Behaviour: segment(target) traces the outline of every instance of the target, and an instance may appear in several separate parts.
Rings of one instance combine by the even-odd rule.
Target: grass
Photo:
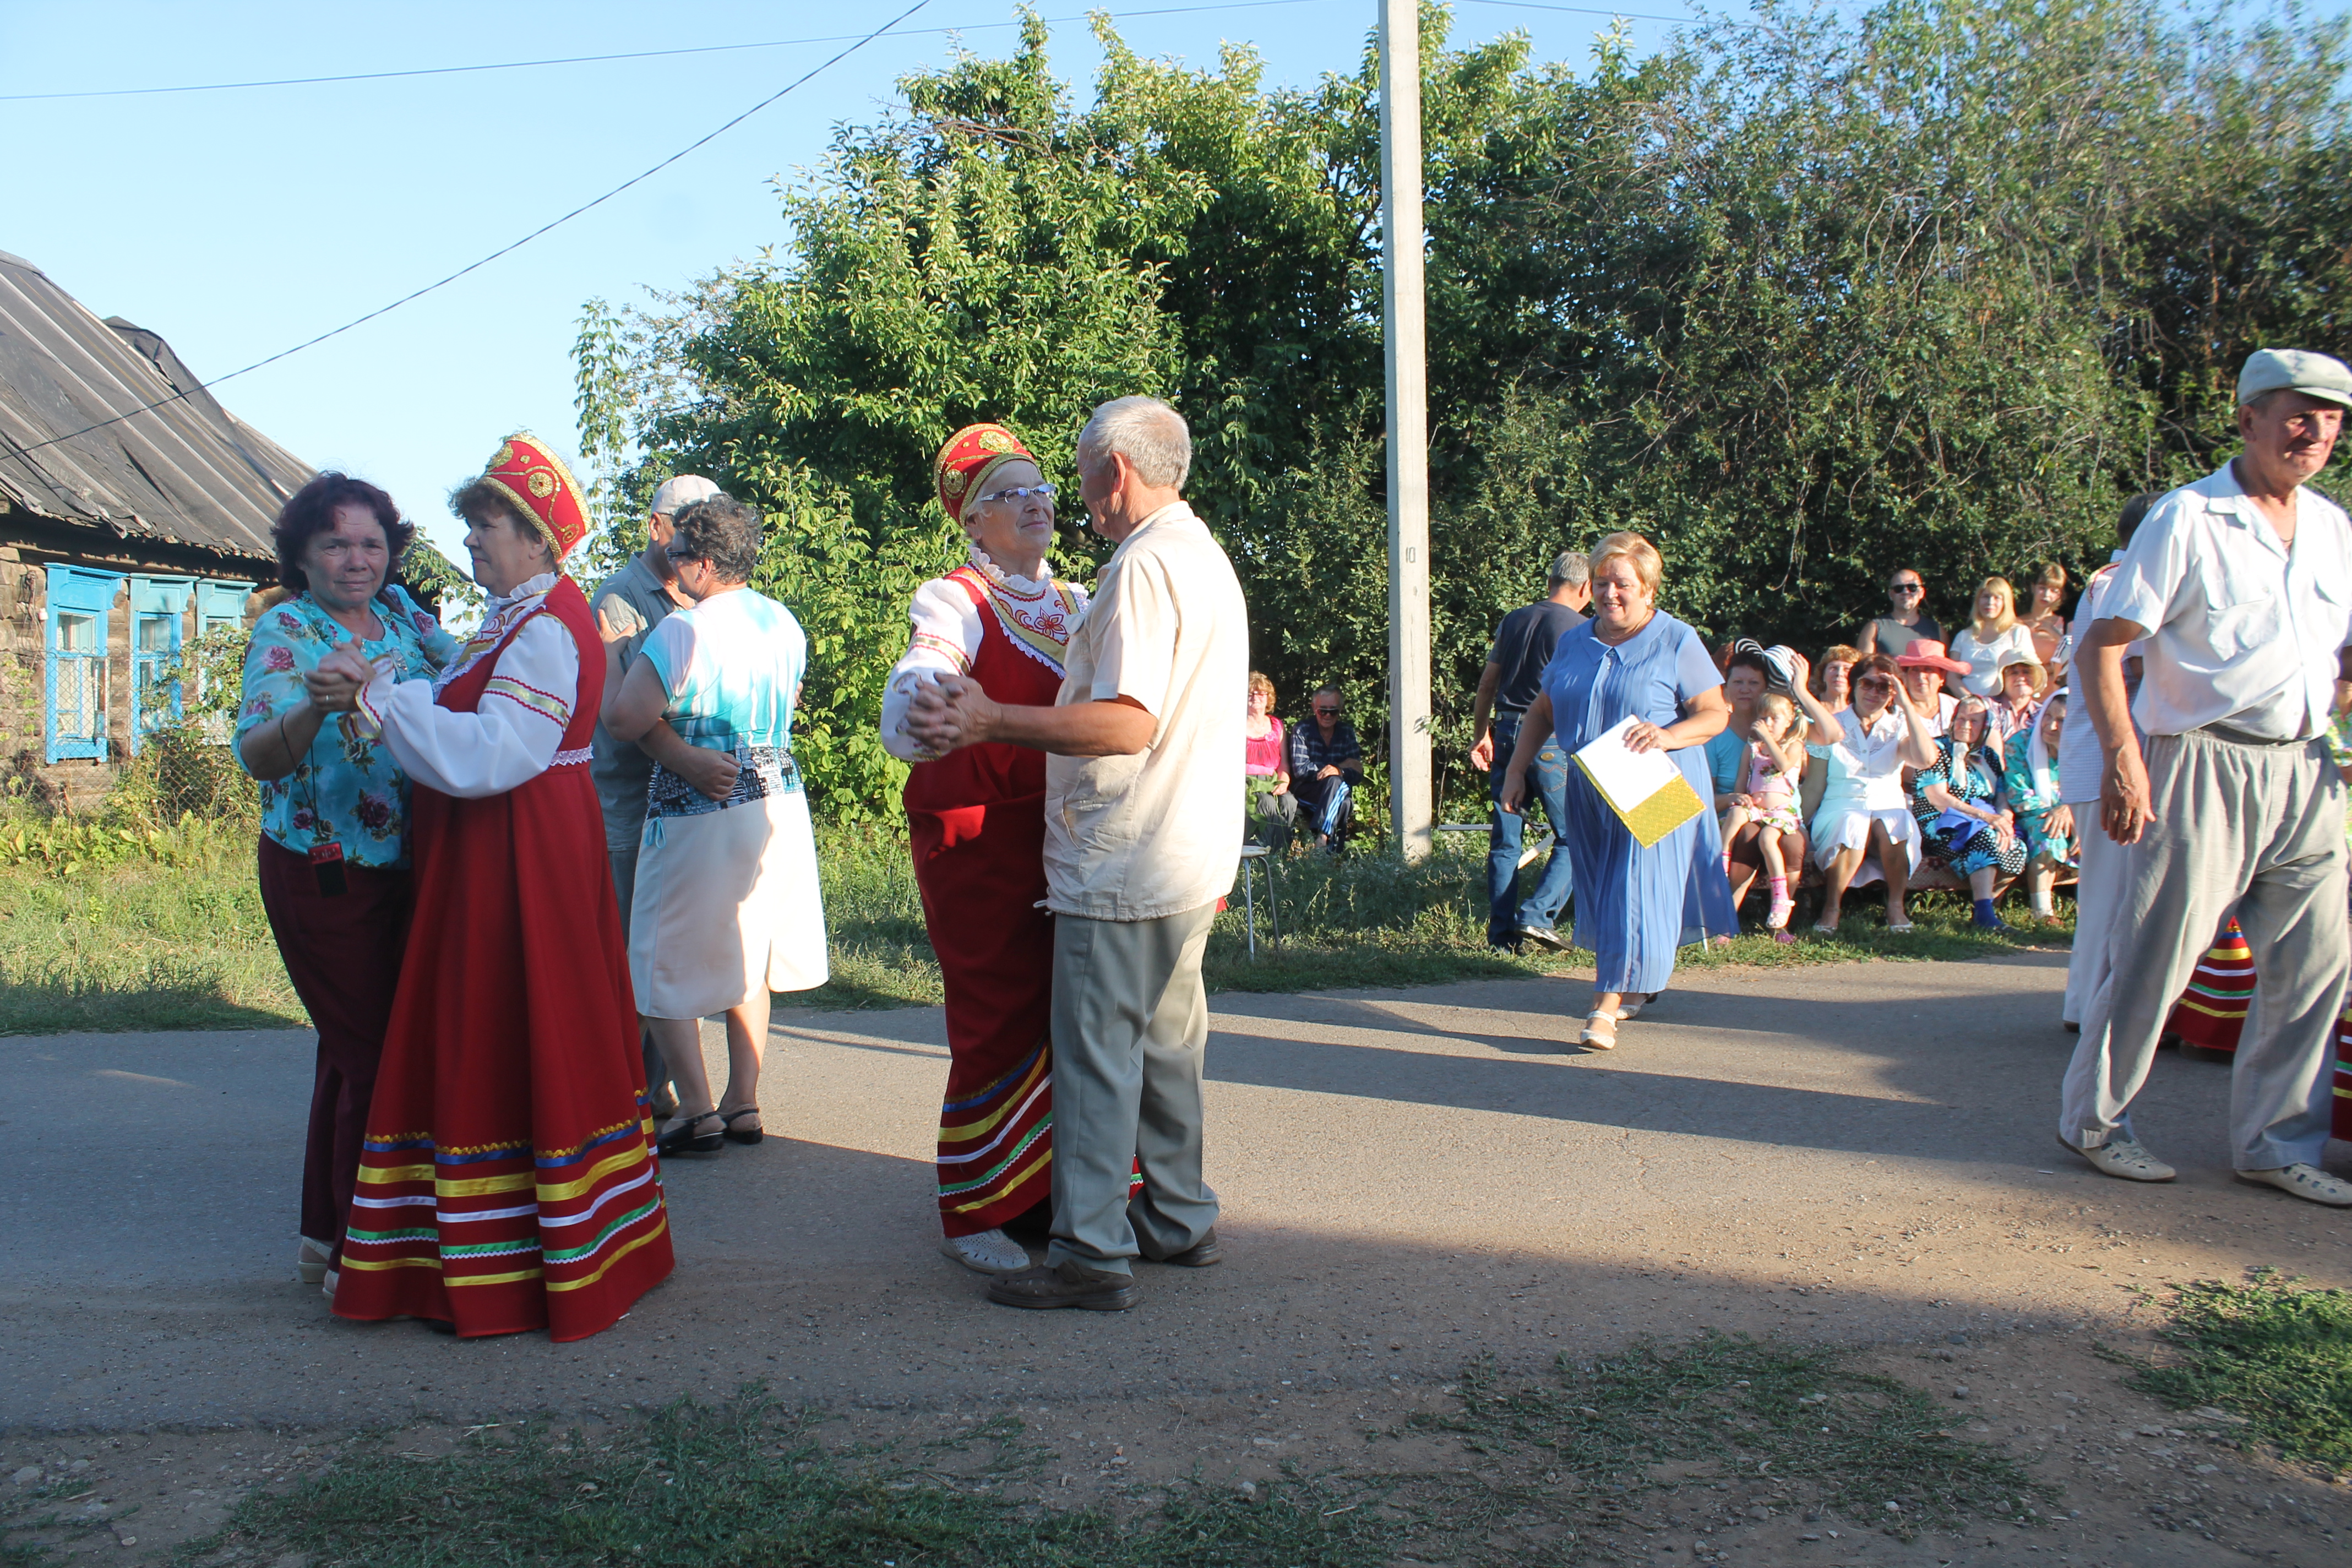
[[[2129,1384],[2179,1409],[2210,1407],[2236,1418],[2242,1439],[2273,1448],[2284,1458],[2341,1472],[2352,1471],[2352,1290],[2302,1288],[2276,1270],[2261,1269],[2244,1286],[2209,1280],[2180,1286],[2162,1303],[2167,1321],[2158,1336],[2173,1353],[2161,1364],[2106,1352],[2136,1369]]]
[[[1538,1450],[1547,1457],[1555,1490],[1585,1530],[1635,1517],[1656,1500],[1644,1495],[1696,1482],[1726,1513],[1798,1507],[1830,1512],[1908,1540],[1924,1529],[1948,1529],[1983,1517],[2027,1524],[2057,1493],[1997,1449],[1951,1436],[1935,1399],[1905,1383],[1853,1369],[1852,1352],[1780,1344],[1712,1332],[1676,1347],[1642,1342],[1617,1357],[1579,1364],[1562,1356],[1552,1377],[1505,1386],[1490,1360],[1472,1365],[1459,1384],[1460,1412],[1418,1418],[1423,1427],[1458,1434],[1474,1451]]]
[[[629,1564],[633,1568],[1346,1568],[1377,1559],[1377,1524],[1360,1510],[1327,1516],[1328,1489],[1304,1483],[1274,1487],[1257,1500],[1192,1486],[1173,1487],[1158,1506],[1123,1521],[1097,1510],[1054,1510],[1005,1496],[1007,1485],[1034,1480],[1043,1457],[1011,1416],[910,1455],[891,1449],[832,1452],[817,1440],[817,1422],[751,1390],[716,1405],[684,1402],[592,1435],[536,1425],[471,1432],[446,1457],[406,1456],[381,1436],[354,1443],[325,1473],[246,1499],[222,1533],[183,1549],[184,1560],[268,1562],[290,1550],[321,1563],[362,1561],[372,1568],[507,1568],[519,1563]]]
[[[186,816],[160,827],[124,805],[124,820],[63,825],[22,812],[0,817],[0,1034],[104,1030],[302,1026],[307,1019],[283,973],[254,883],[249,818]],[[1588,952],[1508,954],[1486,946],[1483,841],[1444,835],[1435,854],[1415,865],[1374,855],[1286,858],[1257,872],[1258,944],[1252,957],[1241,899],[1215,921],[1203,965],[1212,991],[1270,992],[1396,986],[1551,974],[1591,964]],[[786,999],[794,1006],[842,1010],[936,1005],[942,992],[903,838],[874,828],[838,828],[820,833],[820,876],[833,944],[829,984]],[[1685,948],[1685,967],[1785,966],[1874,959],[1953,960],[2071,940],[2071,926],[2029,937],[1989,936],[1970,931],[1964,899],[1924,893],[1912,899],[1915,932],[1889,934],[1874,901],[1852,906],[1839,935],[1784,943],[1747,932],[1720,946]]]
[[[504,1568],[534,1563],[767,1568],[1363,1568],[1401,1559],[1517,1565],[1621,1557],[1625,1536],[1687,1510],[1685,1525],[1800,1510],[1902,1538],[1987,1518],[2030,1525],[2056,1495],[1997,1450],[1939,1431],[1934,1400],[1904,1384],[1854,1370],[1845,1354],[1713,1334],[1675,1348],[1644,1343],[1618,1357],[1506,1385],[1488,1361],[1465,1370],[1449,1412],[1415,1417],[1389,1435],[1450,1434],[1478,1457],[1475,1470],[1296,1472],[1248,1493],[1192,1480],[1159,1485],[1107,1510],[1041,1507],[1044,1449],[1009,1415],[921,1447],[825,1445],[820,1417],[775,1405],[756,1387],[715,1405],[685,1401],[592,1430],[536,1424],[471,1428],[446,1453],[403,1452],[383,1434],[354,1438],[324,1470],[245,1498],[222,1532],[183,1548],[181,1561],[213,1568],[304,1553],[315,1563],[363,1562],[371,1568]]]

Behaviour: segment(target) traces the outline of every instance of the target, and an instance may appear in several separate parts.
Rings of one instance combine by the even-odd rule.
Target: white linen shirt
[[[1833,754],[1843,765],[1862,809],[1871,811],[1906,809],[1909,798],[1903,785],[1900,748],[1908,726],[1895,702],[1890,702],[1867,730],[1851,706],[1838,712],[1843,736],[1821,750]]]
[[[2211,476],[2166,494],[2152,507],[2127,547],[2100,607],[2102,618],[2130,622],[2147,629],[2134,718],[2147,735],[2177,734],[2216,724],[2261,739],[2282,741],[2323,734],[2329,726],[2340,650],[2352,637],[2352,521],[2339,507],[2305,488],[2296,490],[2295,542],[2288,551],[2225,466]]]
[[[1150,743],[1139,754],[1095,758],[1047,755],[1045,858],[1050,910],[1116,922],[1158,919],[1209,905],[1231,890],[1242,845],[1249,650],[1246,604],[1229,559],[1189,506],[1179,500],[1152,513],[1125,540],[1101,571],[1085,619],[1071,637],[1057,706],[1127,697],[1157,720]]]
[[[940,755],[922,746],[906,729],[915,695],[942,674],[969,675],[983,642],[983,627],[980,609],[965,588],[943,576],[925,582],[915,591],[910,608],[912,634],[908,650],[892,668],[886,686],[880,718],[881,743],[890,755],[909,763],[935,761]],[[1023,598],[1050,588],[1055,582],[1049,566],[1044,578],[1035,581],[1015,574],[998,572],[998,579]],[[1064,584],[1074,590],[1082,616],[1089,597],[1084,588]],[[976,552],[976,564],[989,558]]]

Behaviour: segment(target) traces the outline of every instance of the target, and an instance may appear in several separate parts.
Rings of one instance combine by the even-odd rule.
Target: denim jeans
[[[1517,902],[1517,880],[1527,814],[1504,813],[1499,804],[1507,770],[1518,737],[1521,715],[1497,712],[1493,721],[1494,760],[1489,770],[1490,799],[1495,805],[1488,860],[1489,943],[1515,943],[1519,925],[1552,929],[1572,893],[1572,869],[1564,846],[1565,791],[1568,760],[1554,738],[1547,737],[1527,771],[1529,805],[1538,802],[1554,835],[1553,846],[1534,892],[1524,903]]]

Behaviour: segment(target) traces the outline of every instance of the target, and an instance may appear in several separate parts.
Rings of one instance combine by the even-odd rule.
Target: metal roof
[[[165,541],[239,556],[275,559],[268,531],[283,503],[315,470],[223,409],[159,335],[115,317],[101,321],[27,261],[0,251],[0,496],[46,518],[105,530],[120,538]],[[134,414],[181,391],[187,395]],[[73,434],[126,414],[120,422]]]

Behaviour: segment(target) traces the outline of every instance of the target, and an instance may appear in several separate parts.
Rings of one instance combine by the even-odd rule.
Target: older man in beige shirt
[[[1218,900],[1232,888],[1242,842],[1244,735],[1249,660],[1245,602],[1228,558],[1180,495],[1192,458],[1188,429],[1175,409],[1155,399],[1128,396],[1098,407],[1077,443],[1080,494],[1100,534],[1118,544],[1068,646],[1066,678],[1054,708],[999,706],[970,681],[945,677],[918,696],[907,727],[934,752],[989,741],[1033,746],[1049,752],[1045,804],[1048,906],[1056,915],[1052,1022],[1055,1080],[1052,1239],[1045,1265],[997,1278],[989,1299],[1017,1307],[1123,1310],[1135,1304],[1134,1258],[1199,1268],[1219,1262],[1216,1195],[1203,1182],[1202,1068],[1208,1025],[1201,960]],[[1130,1172],[1139,1164],[1142,1188],[1130,1201]]]

